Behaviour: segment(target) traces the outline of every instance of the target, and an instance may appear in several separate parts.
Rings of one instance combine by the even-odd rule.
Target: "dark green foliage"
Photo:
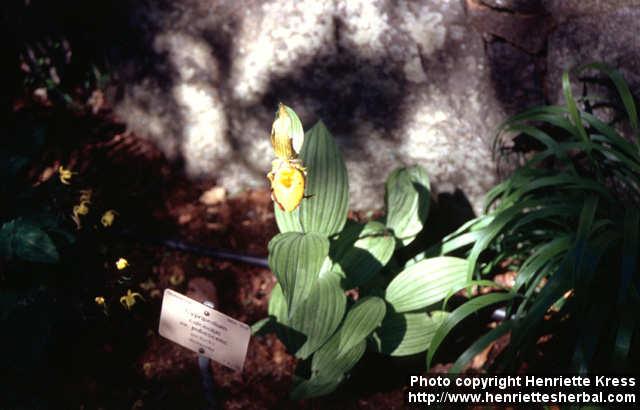
[[[638,253],[640,181],[640,151],[636,106],[627,85],[618,73],[601,64],[590,64],[575,71],[594,70],[607,75],[617,92],[617,105],[623,107],[627,117],[630,133],[626,136],[620,131],[624,125],[612,126],[588,111],[593,102],[588,96],[583,110],[572,95],[568,72],[563,75],[563,88],[567,105],[538,107],[511,118],[498,130],[497,145],[504,135],[521,134],[537,141],[541,149],[529,154],[527,162],[487,195],[487,212],[444,240],[443,253],[467,249],[469,260],[468,280],[487,271],[506,260],[518,265],[518,271],[513,292],[496,296],[507,302],[508,320],[479,340],[460,357],[451,371],[459,371],[473,355],[501,335],[511,331],[511,343],[496,365],[500,369],[515,370],[520,363],[533,360],[537,341],[547,328],[545,316],[553,312],[570,330],[565,336],[569,354],[558,362],[557,370],[581,372],[626,371],[639,360],[632,347],[637,341],[639,321],[637,316],[640,279],[637,268]],[[454,311],[438,334],[439,342],[453,326],[458,310],[470,313],[491,302],[480,295],[476,309],[471,305],[474,299]]]
[[[295,232],[289,232],[280,234],[273,238],[269,244],[269,265],[277,277],[285,297],[288,308],[289,315],[293,315],[298,306],[308,297],[316,281],[329,250],[329,242],[327,238],[313,233],[304,234]]]
[[[0,228],[0,255],[7,259],[17,258],[32,262],[51,263],[57,262],[59,258],[58,252],[53,242],[46,232],[34,223],[28,222],[18,218],[5,223]]]
[[[397,169],[390,174],[385,185],[385,203],[387,211],[386,220],[386,226],[394,232],[395,236],[406,245],[421,231],[428,216],[430,201],[430,186],[428,176],[423,168],[418,166],[414,166],[409,168]]]
[[[430,190],[427,173],[419,166],[398,169],[390,175],[386,185],[387,216],[384,222],[372,221],[365,224],[347,221],[348,202],[348,184],[346,167],[334,141],[326,127],[320,122],[306,133],[300,156],[308,174],[306,197],[295,211],[287,213],[275,206],[276,219],[281,233],[272,239],[269,246],[269,263],[279,282],[272,292],[269,307],[270,319],[255,324],[254,331],[260,332],[275,331],[290,351],[310,365],[311,374],[300,371],[291,396],[295,398],[313,397],[331,393],[364,354],[367,344],[383,354],[399,356],[427,351],[432,337],[446,313],[434,311],[431,305],[442,300],[466,282],[467,260],[451,257],[428,258],[403,270],[401,259],[393,254],[411,242],[422,231],[428,215]],[[345,290],[357,288],[360,298],[354,301],[345,297]],[[397,278],[384,290],[397,272]],[[290,115],[296,122],[298,116]]]

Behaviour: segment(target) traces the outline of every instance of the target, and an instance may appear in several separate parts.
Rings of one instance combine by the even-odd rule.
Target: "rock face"
[[[116,104],[118,115],[136,132],[155,141],[168,157],[181,162],[192,177],[213,176],[231,194],[246,187],[267,185],[265,176],[273,156],[268,136],[278,101],[295,108],[307,129],[321,118],[335,135],[345,157],[350,178],[351,206],[355,209],[374,209],[383,207],[384,180],[396,166],[419,164],[426,168],[438,192],[464,191],[478,213],[484,194],[497,180],[490,150],[492,134],[501,119],[523,108],[555,99],[556,82],[560,71],[589,57],[636,69],[640,48],[633,34],[638,32],[638,8],[629,7],[630,1],[465,0],[414,1],[396,0],[273,0],[269,1],[181,0],[140,3],[136,22],[145,34],[141,41],[148,46],[147,65],[122,64],[119,75],[125,85]],[[615,3],[619,7],[606,6],[607,19],[600,17],[600,3]]]
[[[265,177],[272,157],[268,136],[278,100],[296,109],[306,129],[321,118],[335,135],[345,157],[350,176],[351,206],[359,210],[383,207],[384,182],[389,172],[400,165],[421,164],[428,170],[435,187],[449,192],[459,187],[476,205],[496,180],[489,150],[489,135],[503,115],[500,103],[494,98],[482,38],[468,25],[464,6],[457,0],[432,2],[350,0],[340,1],[288,1],[210,2],[182,0],[167,8],[151,8],[145,11],[147,21],[161,23],[149,28],[154,55],[159,59],[152,71],[132,74],[116,111],[135,131],[156,141],[169,157],[183,161],[186,171],[193,176],[213,175],[231,193],[248,186],[267,186]]]
[[[636,0],[541,0],[545,8],[558,20],[564,20],[578,16],[597,15],[612,12],[624,7],[640,7],[640,1]]]
[[[563,70],[582,64],[598,61],[605,62],[618,69],[630,84],[637,97],[640,90],[640,39],[638,35],[640,31],[640,2],[636,1],[637,7],[622,7],[611,11],[592,14],[583,14],[565,21],[549,38],[549,49],[547,57],[547,89],[552,93],[549,97],[552,101],[557,102],[561,101],[560,79]],[[610,3],[626,3],[622,1],[614,1]],[[581,88],[576,88],[576,92],[580,92]]]

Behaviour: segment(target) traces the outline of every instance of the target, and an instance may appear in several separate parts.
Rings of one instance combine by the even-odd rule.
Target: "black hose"
[[[269,268],[267,258],[243,255],[235,252],[209,248],[197,245],[190,244],[177,240],[168,239],[161,241],[161,244],[172,249],[178,250],[215,258],[240,262],[254,266],[260,267]]]
[[[199,255],[220,259],[244,263],[249,265],[258,267],[269,268],[267,258],[262,257],[250,256],[227,250],[216,249],[194,244],[187,243],[181,240],[161,238],[140,235],[130,231],[122,231],[121,234],[132,239],[165,247],[172,249]]]

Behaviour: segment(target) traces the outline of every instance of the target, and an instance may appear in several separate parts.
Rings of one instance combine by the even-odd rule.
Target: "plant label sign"
[[[159,330],[160,335],[184,347],[207,357],[236,371],[241,371],[244,363],[251,331],[249,326],[199,302],[170,289],[165,289],[160,317]]]

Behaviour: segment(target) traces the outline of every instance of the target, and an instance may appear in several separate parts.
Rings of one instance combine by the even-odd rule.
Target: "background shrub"
[[[582,109],[573,97],[568,72],[564,73],[562,84],[567,106],[547,106],[534,108],[511,118],[500,129],[495,142],[502,143],[500,136],[518,134],[533,140],[541,148],[528,154],[527,162],[487,195],[486,213],[461,228],[424,256],[462,251],[469,261],[467,279],[469,284],[505,261],[514,265],[517,273],[512,293],[475,297],[451,313],[435,335],[428,357],[428,363],[449,331],[465,317],[490,304],[507,301],[507,320],[478,340],[458,359],[451,371],[458,372],[475,355],[503,334],[510,333],[510,344],[495,365],[496,369],[514,371],[523,363],[534,364],[538,340],[542,335],[562,333],[563,349],[556,362],[558,371],[579,372],[628,371],[638,365],[637,346],[640,278],[637,267],[639,241],[640,151],[636,105],[624,80],[618,73],[601,64],[592,64],[576,68],[577,73],[592,69],[606,75],[617,92],[618,101],[605,104],[600,97],[586,97]],[[622,106],[629,124],[608,124],[594,115],[590,106]],[[628,138],[620,131],[626,125],[631,128]]]

